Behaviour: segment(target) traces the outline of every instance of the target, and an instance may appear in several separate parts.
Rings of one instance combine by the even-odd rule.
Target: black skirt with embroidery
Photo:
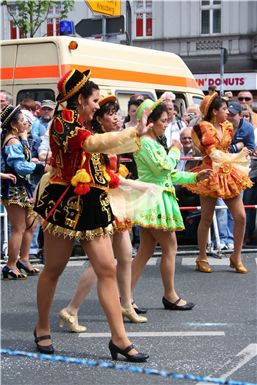
[[[114,221],[114,217],[111,210],[109,197],[106,191],[101,189],[91,187],[90,191],[86,194],[82,195],[78,195],[74,193],[74,187],[71,185],[67,186],[59,184],[50,184],[44,188],[44,192],[39,196],[39,188],[37,191],[34,211],[41,217],[43,230],[47,230],[54,235],[61,235],[65,237],[90,240],[94,239],[95,237],[102,236],[113,233]],[[60,199],[64,193],[64,196]]]
[[[33,208],[33,204],[31,203],[33,200],[33,196],[32,185],[28,181],[28,180],[17,175],[15,172],[11,172],[16,175],[17,181],[15,185],[11,180],[1,180],[1,202],[5,205],[15,204],[19,206],[24,207]]]

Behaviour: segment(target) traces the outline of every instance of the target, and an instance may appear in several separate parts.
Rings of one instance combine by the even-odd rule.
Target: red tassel
[[[74,188],[74,192],[78,195],[82,195],[87,194],[90,190],[90,189],[89,185],[88,185],[84,183],[78,183],[75,189]]]
[[[110,177],[111,178],[109,182],[109,186],[111,189],[119,187],[120,181],[120,180],[117,174],[113,173],[112,171],[108,169],[107,171]]]

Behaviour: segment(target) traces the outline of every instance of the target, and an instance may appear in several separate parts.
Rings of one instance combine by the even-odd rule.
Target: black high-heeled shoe
[[[163,304],[165,309],[170,310],[178,310],[183,311],[190,310],[196,305],[193,303],[189,302],[184,305],[180,306],[177,304],[180,302],[181,298],[180,298],[175,302],[173,303],[169,301],[164,297],[162,299]]]
[[[39,346],[38,342],[44,340],[51,339],[51,335],[37,336],[36,331],[36,327],[34,330],[34,334],[35,340],[34,340],[36,344],[37,348],[38,351],[43,354],[54,354],[54,349],[52,344],[46,346],[40,345]]]
[[[17,271],[10,269],[6,264],[2,269],[3,278],[6,279],[10,278],[9,277],[15,280],[18,279],[18,280],[22,280],[27,279],[27,274],[25,274],[21,273],[17,268]]]
[[[149,355],[147,354],[141,353],[139,352],[133,355],[129,355],[128,353],[133,349],[134,349],[134,345],[132,344],[127,347],[128,348],[122,349],[120,348],[113,343],[112,340],[110,340],[109,345],[109,349],[113,360],[117,360],[118,353],[122,355],[127,358],[128,361],[133,362],[145,362],[149,357]]]
[[[34,268],[30,269],[25,265],[29,265],[30,263],[31,262],[26,262],[18,260],[16,263],[16,265],[19,270],[23,270],[30,276],[36,275],[40,273],[40,270],[38,268]]]
[[[147,309],[145,308],[138,307],[136,304],[137,307],[134,307],[133,305],[135,305],[135,301],[133,301],[132,304],[133,307],[136,313],[139,314],[145,314],[147,313]]]

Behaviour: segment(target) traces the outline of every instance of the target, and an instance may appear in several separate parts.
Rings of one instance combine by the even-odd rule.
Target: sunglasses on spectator
[[[250,97],[238,97],[239,102],[240,101],[244,101],[242,100],[249,101],[253,99]]]
[[[250,115],[246,114],[241,115],[244,117],[242,118],[250,118]]]

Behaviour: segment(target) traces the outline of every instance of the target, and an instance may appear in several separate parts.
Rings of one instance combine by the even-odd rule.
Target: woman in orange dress
[[[251,186],[251,182],[248,177],[249,161],[247,158],[248,151],[244,149],[238,154],[228,154],[228,148],[231,143],[233,135],[233,127],[231,123],[227,121],[228,110],[226,102],[216,92],[212,95],[207,95],[202,102],[200,108],[204,119],[198,124],[193,127],[192,134],[192,138],[195,144],[201,152],[203,157],[203,162],[201,166],[197,167],[194,171],[207,168],[213,168],[213,175],[210,179],[201,181],[195,184],[184,186],[189,190],[200,195],[201,211],[201,220],[198,229],[198,235],[199,255],[196,260],[196,269],[202,272],[208,273],[213,272],[208,262],[206,251],[209,229],[211,225],[216,202],[217,198],[222,198],[231,212],[235,221],[234,228],[234,250],[230,258],[230,267],[235,268],[238,273],[247,273],[247,269],[243,264],[241,258],[241,251],[244,237],[246,217],[242,200],[240,195],[241,191]]]

